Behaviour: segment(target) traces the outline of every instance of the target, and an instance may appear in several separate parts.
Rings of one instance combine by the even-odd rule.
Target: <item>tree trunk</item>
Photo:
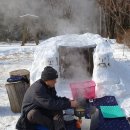
[[[30,85],[25,82],[19,81],[18,82],[8,83],[5,85],[6,87],[7,92],[10,103],[10,105],[12,112],[16,113],[20,113],[21,111],[22,103],[24,95],[26,91],[29,86]]]

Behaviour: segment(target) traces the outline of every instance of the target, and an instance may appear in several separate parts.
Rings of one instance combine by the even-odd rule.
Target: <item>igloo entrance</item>
[[[92,46],[88,45],[90,46],[81,47],[63,46],[59,46],[58,50],[59,54],[59,67],[60,77],[66,79],[73,79],[81,77],[79,78],[83,79],[90,79],[92,78],[93,68],[94,67],[93,62],[93,52],[96,46],[97,45],[90,45]]]

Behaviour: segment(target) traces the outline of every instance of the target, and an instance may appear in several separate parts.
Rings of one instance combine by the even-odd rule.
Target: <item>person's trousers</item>
[[[34,124],[38,124],[42,125],[46,127],[50,130],[55,130],[53,129],[54,125],[53,127],[53,121],[49,118],[41,113],[39,110],[33,109],[34,110],[30,110],[27,115],[27,118],[30,123]]]
[[[39,110],[33,109],[34,110],[30,110],[27,115],[27,117],[28,121],[34,124],[38,124],[42,125],[46,127],[50,130],[65,130],[65,127],[63,118],[61,114],[58,114],[54,115],[53,120],[52,120],[46,116],[42,114]]]

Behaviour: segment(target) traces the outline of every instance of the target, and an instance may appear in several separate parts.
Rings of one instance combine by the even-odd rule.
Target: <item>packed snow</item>
[[[72,46],[83,47],[89,45],[97,45],[94,54],[94,67],[93,78],[96,83],[96,91],[97,97],[101,97],[105,95],[113,95],[117,97],[118,102],[126,113],[127,116],[130,116],[130,88],[129,90],[130,82],[130,49],[123,45],[117,43],[113,40],[105,39],[98,35],[94,34],[86,33],[87,34],[80,35],[74,34],[54,37],[40,43],[37,47],[32,44],[26,44],[25,46],[21,46],[18,43],[14,45],[2,44],[0,46],[0,68],[1,66],[0,73],[0,96],[1,94],[0,103],[0,130],[15,130],[15,125],[20,115],[18,112],[18,114],[14,113],[10,110],[10,106],[7,93],[4,85],[6,82],[6,80],[9,76],[9,72],[16,69],[26,69],[30,70],[31,74],[31,83],[37,80],[40,76],[41,72],[46,65],[49,65],[50,61],[53,61],[52,66],[59,71],[58,69],[58,65],[56,61],[56,57],[58,57],[58,50],[57,52],[59,46]],[[58,95],[65,96],[72,98],[72,96],[68,84],[70,81],[61,80],[59,79],[56,88],[58,92]]]
[[[0,130],[15,130],[15,126],[16,122],[18,119],[20,114],[15,114],[11,111],[8,96],[5,87],[4,87],[6,83],[7,78],[9,78],[9,72],[18,69],[29,69],[32,63],[33,59],[33,54],[35,50],[36,46],[33,45],[35,44],[29,43],[25,45],[27,46],[21,46],[20,43],[15,43],[17,44],[12,43],[10,44],[4,43],[2,44],[1,42],[0,47],[0,82],[0,97],[1,95],[0,102]]]

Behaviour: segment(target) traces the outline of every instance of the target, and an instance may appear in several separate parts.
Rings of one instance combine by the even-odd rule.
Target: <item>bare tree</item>
[[[127,33],[126,32],[130,27],[130,0],[97,0],[101,8],[101,9],[105,16],[105,21],[107,33],[107,37],[108,36],[111,38],[115,38],[119,36],[119,35],[123,35]]]

